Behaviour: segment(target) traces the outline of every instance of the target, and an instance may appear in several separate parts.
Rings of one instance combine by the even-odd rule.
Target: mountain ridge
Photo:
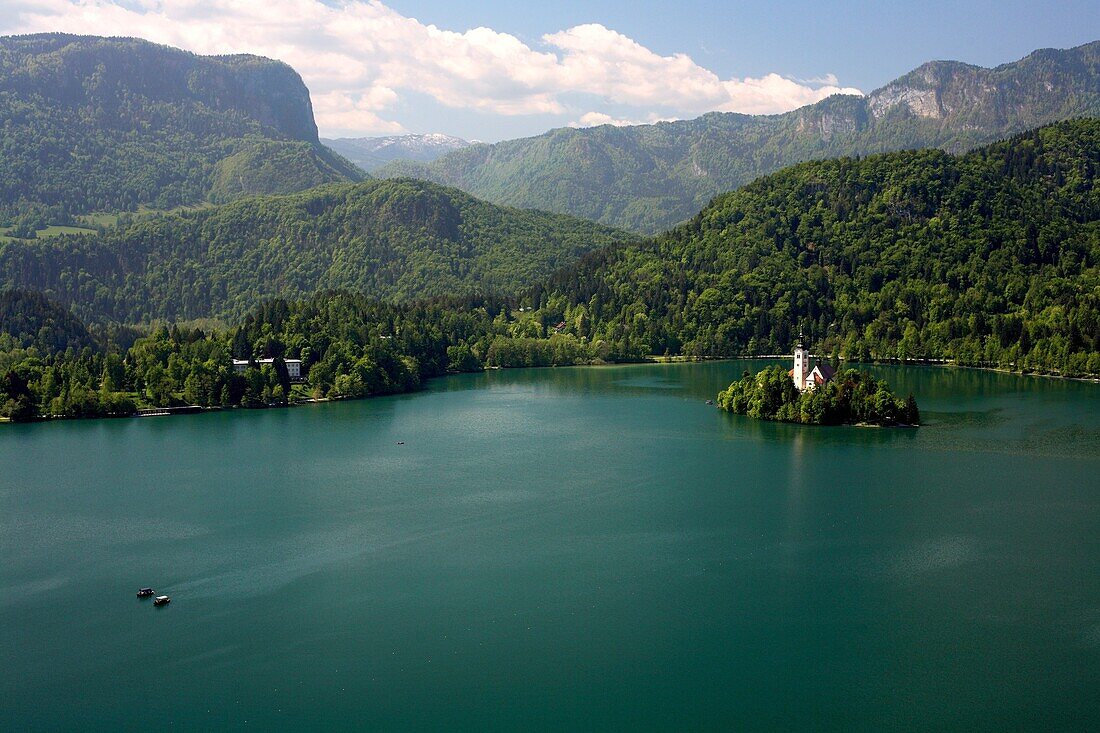
[[[1018,60],[990,68],[949,61],[930,61],[864,96],[838,95],[777,116],[714,112],[689,120],[623,127],[557,128],[541,135],[468,148],[447,154],[429,164],[391,163],[376,172],[381,176],[413,176],[460,188],[492,202],[522,207],[532,205],[650,234],[691,217],[714,196],[786,166],[807,160],[926,147],[958,152],[1052,122],[1100,112],[1100,40],[1069,49],[1039,49]]]
[[[351,164],[320,144],[309,94],[298,73],[282,62],[251,55],[204,56],[138,39],[53,34],[0,37],[0,118],[8,121],[0,135],[0,213],[38,204],[65,214],[150,207],[163,208],[222,200],[248,193],[274,193],[337,180],[355,180],[363,176]],[[258,172],[260,158],[274,158],[278,164]]]

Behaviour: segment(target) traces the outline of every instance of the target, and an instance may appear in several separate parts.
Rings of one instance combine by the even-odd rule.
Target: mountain
[[[541,223],[583,235],[599,228],[587,222],[490,206],[453,190],[408,180],[330,186],[293,196],[243,200],[217,209],[144,219],[103,242],[89,236],[25,242],[0,248],[0,272],[18,274],[89,312],[133,318],[250,311],[236,330],[208,333],[186,326],[161,326],[126,345],[110,335],[86,349],[89,333],[74,313],[36,293],[0,290],[0,417],[24,421],[40,414],[71,417],[132,414],[139,405],[268,405],[286,400],[292,387],[278,363],[240,376],[230,365],[231,355],[302,358],[313,396],[356,397],[413,390],[427,377],[491,366],[542,366],[637,358],[652,353],[722,356],[786,351],[801,330],[818,351],[860,360],[950,358],[959,363],[1074,376],[1100,376],[1100,119],[1084,119],[1051,125],[957,157],[935,149],[803,163],[717,198],[689,223],[646,242],[609,244],[528,291],[528,307],[513,311],[502,298],[472,296],[386,304],[362,293],[319,292],[302,301],[258,300],[270,292],[291,294],[328,283],[371,284],[383,292],[398,272],[406,283],[436,283],[440,272],[484,292],[491,271],[500,283],[525,279],[506,270],[549,244],[536,241]],[[890,407],[877,392],[866,408],[874,413]],[[491,257],[464,258],[462,233],[468,246]]]
[[[1079,116],[1100,114],[1100,41],[1067,50],[1040,49],[1021,60],[990,69],[954,62],[930,62],[864,97],[838,95],[785,114],[762,116],[715,112],[693,120],[635,126],[555,129],[540,136],[466,148],[446,155],[429,164],[392,163],[376,175],[414,176],[457,187],[497,204],[543,208],[641,232],[656,232],[689,218],[716,195],[791,164],[814,159],[928,147],[958,152],[1048,123]]]
[[[360,171],[319,143],[308,91],[297,73],[284,63],[249,55],[206,57],[136,39],[45,34],[0,38],[0,215],[40,204],[63,214],[148,207],[165,208],[210,201],[225,201],[248,194],[289,192],[328,182],[361,179]]]
[[[94,235],[64,235],[41,239],[0,242],[0,287],[34,289],[75,310],[78,316],[90,320],[129,322],[211,316],[238,317],[272,296],[295,298],[323,290],[345,289],[388,300],[474,293],[508,293],[521,290],[592,250],[627,239],[628,234],[564,215],[504,208],[482,202],[458,190],[413,180],[372,181],[353,184],[330,184],[292,195],[246,198],[224,205],[177,213],[124,218],[116,228]]]
[[[710,356],[786,353],[801,329],[820,353],[841,353],[850,358],[948,358],[963,363],[1075,375],[1100,374],[1100,118],[1057,123],[957,157],[936,149],[803,163],[718,197],[691,221],[649,242],[597,251],[558,275],[532,296],[541,323],[567,323],[567,332],[594,341],[606,340],[619,357],[662,353]]]
[[[469,147],[474,143],[455,137],[437,133],[377,137],[321,139],[325,145],[366,171],[370,172],[391,162],[399,160],[419,162],[430,162],[447,153]]]

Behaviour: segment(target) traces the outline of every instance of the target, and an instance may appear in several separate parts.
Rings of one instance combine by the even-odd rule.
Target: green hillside
[[[767,116],[714,113],[692,120],[627,127],[564,128],[535,137],[471,147],[448,154],[429,164],[395,163],[378,171],[377,175],[414,176],[457,187],[495,203],[524,207],[535,206],[641,232],[657,232],[694,216],[713,196],[740,186],[760,176],[806,160],[932,147],[958,152],[1045,124],[1079,116],[1100,114],[1100,41],[1067,50],[1043,49],[1016,62],[990,69],[954,62],[932,61],[864,97],[836,96],[786,114]]]
[[[612,244],[619,236],[586,222],[493,207],[452,190],[410,180],[334,186],[290,197],[250,199],[198,212],[137,222],[108,238],[62,236],[0,248],[0,272],[16,272],[101,318],[185,317],[198,312],[248,313],[236,328],[211,333],[180,326],[92,342],[77,316],[36,293],[0,291],[0,417],[126,415],[143,405],[267,405],[301,397],[358,397],[417,389],[427,377],[491,366],[540,366],[634,359],[653,353],[717,356],[786,352],[800,330],[818,352],[854,359],[952,359],[959,363],[1074,376],[1100,376],[1100,197],[1094,184],[1100,164],[1100,120],[1086,119],[1049,126],[959,157],[935,150],[801,164],[719,197],[688,224],[646,243]],[[835,388],[798,398],[781,368],[736,384],[719,397],[722,407],[755,416],[803,422],[919,423],[915,401],[897,399],[871,378],[846,370]],[[528,292],[531,310],[497,297],[439,298],[388,303],[375,296],[401,297],[407,287],[426,292],[509,290],[538,273],[521,269],[575,254],[574,246],[612,242]],[[237,375],[230,356],[302,359],[306,383],[293,385],[279,362]],[[271,292],[291,293],[352,283],[365,293],[320,292],[299,301],[267,300],[250,308],[245,305]]]
[[[588,222],[560,215],[503,208],[482,202],[464,193],[420,181],[392,180],[330,185],[287,196],[245,198],[222,206],[126,220],[99,234],[0,242],[0,286],[39,290],[61,303],[69,304],[85,319],[140,323],[154,319],[189,319],[207,316],[240,317],[264,299],[275,296],[297,298],[327,289],[349,289],[384,301],[469,293],[511,293],[525,288],[594,249],[624,240],[628,235]]]
[[[63,352],[69,349],[79,350],[96,344],[96,340],[84,324],[67,309],[52,302],[42,294],[38,292],[0,289],[0,353],[17,349],[34,349],[43,354]]]
[[[361,179],[357,168],[319,144],[308,92],[297,73],[281,62],[248,55],[205,57],[135,39],[46,34],[0,38],[0,221],[45,208],[52,223],[65,223],[69,215],[96,211],[133,210],[141,206],[163,209],[206,201],[224,201],[244,195],[291,192],[328,182]]]
[[[542,324],[565,321],[571,334],[610,343],[619,357],[652,353],[712,356],[787,352],[801,328],[820,351],[855,358],[950,358],[960,362],[1072,374],[1100,374],[1100,195],[1095,184],[1100,165],[1100,119],[1085,119],[1048,126],[958,157],[935,149],[813,162],[792,167],[717,198],[689,223],[641,246],[624,246],[593,253],[533,294]]]

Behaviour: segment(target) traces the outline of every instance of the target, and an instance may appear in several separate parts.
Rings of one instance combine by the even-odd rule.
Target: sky
[[[1065,48],[1100,39],[1100,2],[942,2],[840,2],[797,0],[779,3],[696,0],[668,2],[613,0],[470,1],[447,0],[0,0],[0,34],[58,31],[86,34],[135,36],[205,54],[254,53],[283,60],[298,70],[309,88],[322,137],[439,132],[487,142],[537,134],[554,127],[641,123],[691,118],[713,110],[765,114],[787,111],[837,93],[867,93],[928,60],[953,59],[990,67],[1013,61],[1040,47]]]

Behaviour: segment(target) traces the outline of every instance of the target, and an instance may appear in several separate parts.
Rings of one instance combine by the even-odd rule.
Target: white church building
[[[808,349],[804,348],[801,339],[794,349],[794,366],[788,373],[797,389],[801,392],[814,389],[825,384],[835,376],[835,370],[832,366],[819,362],[811,367],[811,356]]]

